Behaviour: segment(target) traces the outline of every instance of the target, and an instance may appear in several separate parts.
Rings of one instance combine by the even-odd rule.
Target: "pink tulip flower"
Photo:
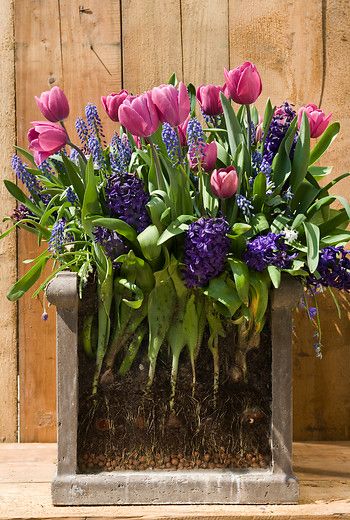
[[[210,179],[210,183],[213,194],[218,197],[223,199],[232,197],[236,193],[238,186],[238,176],[236,170],[232,165],[228,167],[213,171]]]
[[[311,138],[316,138],[320,136],[326,129],[329,123],[332,116],[331,112],[327,117],[323,110],[319,109],[315,104],[310,103],[301,107],[298,112],[298,127],[300,128],[303,113],[305,112],[307,117],[309,121],[310,129],[310,134]]]
[[[226,90],[233,101],[239,104],[243,104],[247,105],[255,102],[262,90],[261,78],[257,69],[251,62],[244,62],[242,65],[232,70],[223,69],[226,82]]]
[[[160,121],[169,123],[173,127],[179,126],[180,124],[184,123],[190,112],[190,101],[186,86],[180,81],[178,89],[172,85],[163,85],[153,88],[152,93],[152,99],[157,109]]]
[[[189,114],[183,123],[178,126],[178,130],[180,141],[181,146],[186,146],[187,144],[187,129],[188,123],[190,119],[190,114]]]
[[[222,114],[223,110],[220,98],[220,92],[223,92],[223,87],[218,85],[208,84],[210,85],[203,85],[197,88],[196,96],[199,103],[201,107],[203,113],[209,116],[216,116]]]
[[[148,137],[154,133],[158,128],[160,123],[158,113],[156,107],[153,102],[151,92],[149,91],[138,96],[126,98],[119,108],[118,113],[119,122],[132,134],[141,137]]]
[[[216,164],[217,156],[217,145],[215,141],[210,142],[212,143],[206,144],[203,155],[204,156],[201,164],[203,169],[207,172],[211,172],[214,168]]]
[[[120,106],[130,94],[124,89],[117,93],[111,93],[110,95],[101,97],[101,101],[104,108],[107,114],[112,121],[117,122],[119,121],[118,116],[118,111]]]
[[[63,120],[68,117],[69,113],[69,106],[67,98],[62,90],[58,86],[54,86],[51,90],[47,91],[41,93],[40,97],[34,96],[38,107],[41,112],[46,119],[51,122],[58,122]]]
[[[37,165],[39,165],[49,157],[63,148],[68,143],[68,136],[65,130],[58,124],[51,122],[35,121],[31,123],[33,126],[28,132],[29,147],[34,153],[34,158]]]

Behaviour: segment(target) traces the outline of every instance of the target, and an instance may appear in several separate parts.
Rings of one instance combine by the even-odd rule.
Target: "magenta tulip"
[[[190,115],[189,114],[183,123],[182,123],[178,126],[178,130],[180,141],[181,146],[186,146],[187,144],[187,129],[188,123],[190,119]]]
[[[215,167],[217,158],[217,145],[215,141],[210,142],[212,143],[206,144],[203,155],[204,155],[203,159],[201,164],[203,169],[207,172],[211,172]]]
[[[69,106],[67,98],[62,90],[58,86],[54,86],[51,90],[47,91],[41,93],[40,98],[36,96],[35,97],[36,102],[39,109],[44,116],[48,121],[54,122],[58,122],[63,120],[68,117],[69,113]]]
[[[163,85],[153,88],[152,93],[152,99],[157,108],[160,121],[169,123],[173,127],[179,126],[180,124],[184,123],[190,112],[190,101],[186,86],[180,81],[178,89],[172,85]]]
[[[236,192],[238,187],[238,176],[236,170],[233,166],[231,166],[217,170],[214,170],[211,176],[210,181],[211,188],[214,195],[220,198],[229,198],[233,196]]]
[[[124,89],[117,93],[111,93],[110,95],[101,97],[101,101],[104,108],[107,114],[112,121],[117,122],[119,121],[118,116],[118,111],[120,106],[130,94]]]
[[[58,124],[50,122],[39,121],[35,121],[31,123],[33,126],[28,133],[29,148],[34,152],[34,158],[37,165],[39,165],[50,156],[57,152],[67,144],[68,140],[68,136],[65,130]]]
[[[126,98],[119,108],[118,113],[119,122],[132,134],[141,137],[147,137],[153,134],[158,128],[160,123],[157,110],[152,100],[152,96],[150,91],[138,96]]]
[[[300,127],[304,111],[309,121],[310,129],[310,137],[315,138],[319,137],[326,129],[329,123],[332,116],[331,112],[327,117],[323,110],[319,109],[315,104],[310,103],[301,107],[298,112],[298,125],[300,129]]]
[[[208,85],[203,85],[197,88],[196,96],[199,103],[201,107],[203,113],[209,116],[216,116],[222,114],[223,111],[222,106],[220,99],[220,92],[223,92],[224,87],[217,85],[210,84]]]
[[[242,65],[232,70],[224,69],[224,74],[226,81],[225,87],[229,96],[234,102],[247,105],[248,104],[254,103],[259,96],[262,90],[261,78],[257,69],[251,62],[244,62]]]

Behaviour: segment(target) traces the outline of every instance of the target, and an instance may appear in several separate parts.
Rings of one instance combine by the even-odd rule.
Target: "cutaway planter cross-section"
[[[203,357],[197,362],[196,389],[192,387],[191,368],[186,356],[179,370],[175,404],[169,404],[170,386],[169,367],[161,360],[158,367],[153,389],[144,392],[140,390],[147,371],[147,359],[135,357],[132,367],[125,377],[119,372],[107,374],[100,394],[92,398],[89,394],[94,362],[85,357],[82,346],[82,317],[89,306],[93,309],[93,301],[78,300],[76,273],[62,272],[47,287],[47,297],[57,308],[57,390],[58,412],[58,457],[57,474],[52,485],[52,498],[55,505],[134,504],[246,504],[295,503],[298,499],[298,483],[291,468],[292,446],[292,377],[291,356],[292,334],[292,310],[300,297],[302,286],[291,278],[283,279],[280,289],[271,291],[267,322],[258,348],[251,348],[245,353],[234,333],[227,335],[220,347],[220,389],[216,396],[212,397],[211,349],[203,348]]]

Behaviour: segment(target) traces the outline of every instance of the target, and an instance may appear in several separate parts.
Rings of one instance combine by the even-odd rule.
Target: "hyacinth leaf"
[[[206,322],[206,318],[204,300],[202,295],[195,296],[193,293],[187,301],[184,323],[185,335],[187,339],[187,347],[190,359],[192,371],[192,394],[194,397],[196,382],[196,377],[195,362],[202,343]]]
[[[310,222],[304,222],[303,224],[305,232],[307,248],[307,261],[310,272],[313,273],[316,271],[318,264],[319,258],[320,236],[320,231],[319,227],[314,224]]]
[[[309,220],[310,220],[313,215],[323,207],[326,205],[329,205],[336,200],[336,196],[326,196],[316,201],[315,203],[310,206],[306,213],[307,216]]]
[[[117,231],[121,235],[131,242],[136,242],[137,234],[133,227],[128,224],[120,219],[105,217],[91,217],[91,223],[93,227],[104,227],[111,230]]]
[[[51,237],[51,232],[44,227],[40,225],[40,223],[28,218],[24,219],[22,219],[18,222],[17,222],[3,233],[0,236],[0,240],[4,238],[8,235],[18,227],[24,227],[24,224],[30,224],[30,226],[26,226],[26,230],[27,229],[31,232],[37,235],[40,234],[47,240]]]
[[[290,219],[289,218],[284,216],[285,215],[278,215],[273,221],[271,225],[271,231],[274,233],[278,233],[282,231],[283,229],[287,227],[290,221]]]
[[[102,209],[100,204],[99,199],[96,183],[96,178],[94,172],[94,168],[92,158],[91,156],[88,161],[86,166],[85,177],[85,183],[86,187],[81,212],[82,224],[84,229],[86,233],[92,236],[93,225],[92,220],[98,215],[102,215]]]
[[[139,309],[143,303],[144,297],[142,290],[134,283],[133,283],[126,279],[122,278],[118,278],[117,283],[126,289],[130,292],[135,295],[135,299],[133,300],[129,300],[123,297],[122,300],[126,305],[134,309]]]
[[[294,136],[297,130],[297,118],[295,117],[291,123],[280,145],[279,150],[273,160],[272,167],[273,173],[273,179],[276,186],[275,193],[278,193],[288,177],[290,175],[292,168],[290,157],[290,152],[293,142]]]
[[[184,323],[186,304],[186,296],[180,297],[177,298],[177,302],[175,310],[167,335],[167,341],[172,355],[171,382],[170,412],[174,410],[174,407],[178,369],[180,355],[186,344],[186,339]]]
[[[34,261],[34,265],[12,286],[9,291],[7,295],[8,300],[12,301],[16,301],[24,295],[35,283],[39,279],[44,268],[49,259],[49,255],[47,251],[43,251]]]
[[[143,256],[148,260],[152,262],[152,261],[156,260],[160,256],[162,249],[158,244],[159,236],[159,231],[155,225],[150,225],[143,231],[137,236],[137,240],[140,246]]]
[[[142,259],[136,256],[132,250],[127,253],[128,254],[120,255],[115,261],[122,263],[121,272],[124,277],[134,282],[141,288],[143,292],[148,294],[154,286],[155,281],[154,278],[153,271],[149,264]]]
[[[296,189],[304,179],[306,175],[308,170],[310,151],[310,127],[308,118],[305,111],[303,112],[302,117],[299,133],[292,164],[292,172],[290,180],[291,187],[293,194]]]
[[[327,236],[323,237],[320,242],[321,249],[322,247],[328,246],[341,245],[345,245],[349,242],[350,238],[350,231],[345,231],[339,228],[335,230],[334,229],[334,234]]]
[[[264,114],[263,125],[263,144],[265,143],[266,137],[274,114],[275,108],[272,104],[270,98],[268,98],[265,108]]]
[[[252,234],[257,234],[261,233],[265,231],[270,227],[265,215],[263,213],[259,213],[254,216],[251,220]]]
[[[4,180],[4,182],[5,186],[11,195],[17,200],[22,203],[34,214],[40,217],[41,217],[43,211],[39,209],[23,192],[18,186],[11,181],[7,180]]]
[[[230,279],[225,280],[221,277],[211,279],[207,289],[203,291],[205,295],[222,304],[227,308],[232,317],[242,304],[242,302],[234,285],[235,284],[229,285]]]
[[[167,208],[166,204],[165,203],[160,197],[155,196],[154,195],[146,205],[149,210],[149,211],[151,218],[153,224],[157,226],[157,227],[160,233],[161,232],[163,228],[161,217],[164,212]]]
[[[162,234],[159,238],[157,242],[158,246],[163,244],[175,236],[179,235],[187,231],[189,225],[186,223],[197,219],[192,215],[181,215],[175,219],[167,228]]]
[[[63,162],[71,184],[73,186],[75,193],[76,193],[81,204],[83,203],[84,197],[85,188],[82,180],[79,173],[79,169],[77,167],[68,157],[63,154],[62,156]]]
[[[306,220],[306,216],[303,214],[297,214],[292,224],[291,229],[298,229],[299,226]]]
[[[243,261],[233,258],[227,258],[233,275],[236,288],[239,297],[244,304],[247,305],[249,304],[249,270],[247,266]]]
[[[334,210],[334,213],[332,217],[327,221],[319,225],[320,233],[321,237],[326,236],[332,233],[334,230],[336,228],[343,225],[347,226],[349,220],[347,214],[345,210]]]
[[[276,289],[279,288],[281,280],[281,272],[276,266],[270,265],[267,268],[271,281],[273,285]]]
[[[264,201],[266,197],[266,177],[264,173],[260,172],[256,177],[254,180],[253,189],[253,197],[254,195],[253,204],[256,211],[261,211]]]
[[[233,157],[239,144],[244,141],[244,137],[241,126],[232,107],[230,102],[222,92],[220,94],[220,99],[222,104],[225,121],[228,134],[228,140],[232,158]]]
[[[137,355],[143,340],[147,332],[147,327],[145,324],[141,324],[135,333],[132,339],[127,348],[125,355],[121,364],[118,370],[119,375],[125,376],[130,369]]]
[[[335,122],[330,125],[322,135],[310,153],[309,164],[310,165],[314,164],[327,150],[334,140],[339,132],[340,126],[338,122]]]
[[[252,289],[251,293],[250,310],[254,318],[255,324],[255,328],[256,332],[260,332],[262,328],[264,323],[264,319],[266,311],[268,305],[269,287],[270,283],[261,275],[257,273],[250,271],[250,284]]]
[[[235,223],[232,227],[232,234],[238,236],[242,235],[246,233],[251,230],[251,225],[244,223]]]
[[[149,340],[148,345],[149,370],[148,381],[148,389],[152,384],[155,373],[157,359],[159,351],[164,341],[172,320],[175,309],[176,301],[176,291],[171,277],[167,268],[154,273],[156,282],[154,287],[149,295],[148,306]]]
[[[330,174],[331,174],[333,168],[332,167],[318,166],[309,166],[308,169],[308,171],[316,180],[321,179],[326,176]]]
[[[95,353],[96,346],[93,340],[93,335],[95,328],[93,325],[93,323],[95,316],[94,314],[90,314],[84,318],[82,335],[83,346],[85,354],[91,359],[95,358],[96,352]]]
[[[313,185],[307,180],[304,180],[298,187],[291,202],[291,206],[292,210],[298,213],[305,213],[316,198],[319,194],[321,190]]]

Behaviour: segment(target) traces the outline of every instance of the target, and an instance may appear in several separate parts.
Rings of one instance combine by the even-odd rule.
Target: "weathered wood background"
[[[350,94],[350,0],[165,0],[58,0],[0,0],[0,74],[3,80],[2,98],[0,102],[1,177],[11,177],[8,166],[15,134],[20,145],[26,145],[26,134],[30,121],[40,118],[33,96],[54,85],[63,87],[70,101],[71,113],[68,128],[72,131],[76,115],[82,114],[85,103],[92,100],[100,106],[100,96],[124,87],[136,93],[167,80],[173,71],[185,81],[223,83],[223,66],[232,68],[245,60],[252,60],[259,68],[263,83],[263,94],[258,104],[259,109],[268,95],[276,105],[286,99],[298,105],[308,102],[318,103],[342,123],[342,134],[326,158],[334,167],[334,174],[349,170],[350,126],[349,104]],[[16,437],[17,407],[17,354],[18,350],[20,440],[26,442],[55,441],[55,382],[54,311],[50,309],[48,322],[41,321],[42,302],[26,296],[16,307],[5,300],[6,289],[16,274],[16,241],[15,236],[0,244],[0,310],[2,330],[0,349],[0,441],[13,441]],[[312,347],[312,332],[305,316],[298,311],[295,325],[294,380],[295,440],[350,439],[350,299],[342,295],[343,321],[338,319],[332,302],[325,298],[320,302],[324,334],[324,356],[322,361],[316,360]],[[25,270],[21,260],[33,257],[36,248],[31,236],[19,231],[17,239],[19,275]],[[1,213],[9,211],[14,204],[1,187]],[[342,193],[350,195],[350,182],[343,182]],[[112,123],[103,117],[108,132],[112,133]]]

